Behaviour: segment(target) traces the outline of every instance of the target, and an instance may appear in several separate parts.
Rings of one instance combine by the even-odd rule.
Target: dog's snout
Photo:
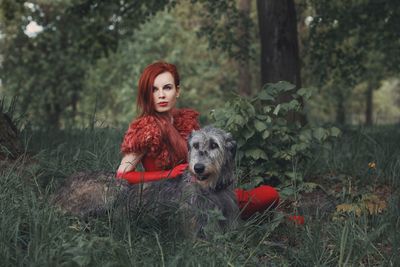
[[[203,173],[205,169],[205,165],[200,163],[196,163],[194,166],[194,171],[198,174],[199,174]]]
[[[208,154],[208,152],[207,151],[203,151],[199,150],[198,152],[200,156],[207,156]]]

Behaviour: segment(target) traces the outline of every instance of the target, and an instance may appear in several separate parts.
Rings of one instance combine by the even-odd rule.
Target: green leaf
[[[247,140],[249,140],[255,133],[255,132],[253,129],[249,129],[247,126],[243,131],[243,137]]]
[[[254,123],[255,128],[260,132],[261,132],[267,128],[267,127],[265,123],[259,120],[255,120]]]
[[[252,158],[256,160],[260,159],[264,159],[267,160],[268,158],[268,157],[264,151],[258,148],[252,148],[254,149],[250,149],[245,152],[245,155]]]
[[[301,89],[297,90],[297,94],[301,96],[305,100],[307,100],[315,93],[316,89],[312,87],[308,88],[299,88]]]
[[[278,115],[279,111],[281,107],[281,104],[278,104],[275,108],[273,112],[274,115]]]
[[[273,87],[277,89],[279,93],[280,92],[285,92],[295,89],[296,86],[295,85],[290,83],[286,81],[280,81],[280,82],[273,84]]]
[[[272,109],[272,107],[270,106],[264,106],[263,108],[263,112],[266,113],[270,112]]]
[[[290,178],[290,179],[294,181],[294,180],[301,181],[302,179],[302,177],[300,173],[294,172],[285,172],[285,175]]]
[[[280,189],[280,195],[288,197],[291,196],[295,195],[297,193],[297,189],[296,191],[293,187],[285,187],[287,188],[283,188],[281,191]]]
[[[270,136],[270,132],[267,130],[265,130],[262,135],[262,137],[264,140],[268,138]]]
[[[271,95],[265,90],[261,91],[258,95],[258,99],[266,101],[273,101],[271,102],[275,101],[275,98]]]
[[[312,137],[311,132],[310,130],[304,130],[304,132],[303,130],[299,136],[299,140],[304,142],[308,142],[310,141]]]
[[[313,135],[315,139],[316,138],[319,141],[323,141],[326,137],[326,130],[320,127],[318,128],[317,128],[313,131]]]
[[[241,126],[243,126],[246,122],[243,116],[239,115],[235,115],[234,118],[234,120],[233,121],[237,124]]]
[[[334,137],[338,137],[341,133],[341,130],[336,127],[332,127],[330,130],[330,135]]]
[[[288,105],[289,108],[292,109],[296,109],[296,110],[298,109],[300,105],[299,101],[298,101],[294,99],[290,101]]]

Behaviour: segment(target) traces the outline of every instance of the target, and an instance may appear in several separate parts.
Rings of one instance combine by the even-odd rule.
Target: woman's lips
[[[157,104],[162,107],[166,107],[168,104],[168,102],[161,102]]]

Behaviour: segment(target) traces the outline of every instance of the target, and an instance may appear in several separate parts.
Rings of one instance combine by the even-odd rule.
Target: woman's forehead
[[[171,73],[169,72],[164,72],[156,76],[156,77],[154,81],[154,86],[157,87],[161,87],[165,85],[166,84],[175,84],[174,79]]]

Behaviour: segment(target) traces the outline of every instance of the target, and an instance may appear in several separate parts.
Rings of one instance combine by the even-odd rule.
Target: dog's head
[[[233,139],[231,134],[217,128],[211,126],[207,126],[197,131],[192,132],[188,140],[189,160],[189,170],[196,183],[197,183],[204,188],[219,190],[225,188],[233,183],[234,160],[236,152],[236,143]]]

